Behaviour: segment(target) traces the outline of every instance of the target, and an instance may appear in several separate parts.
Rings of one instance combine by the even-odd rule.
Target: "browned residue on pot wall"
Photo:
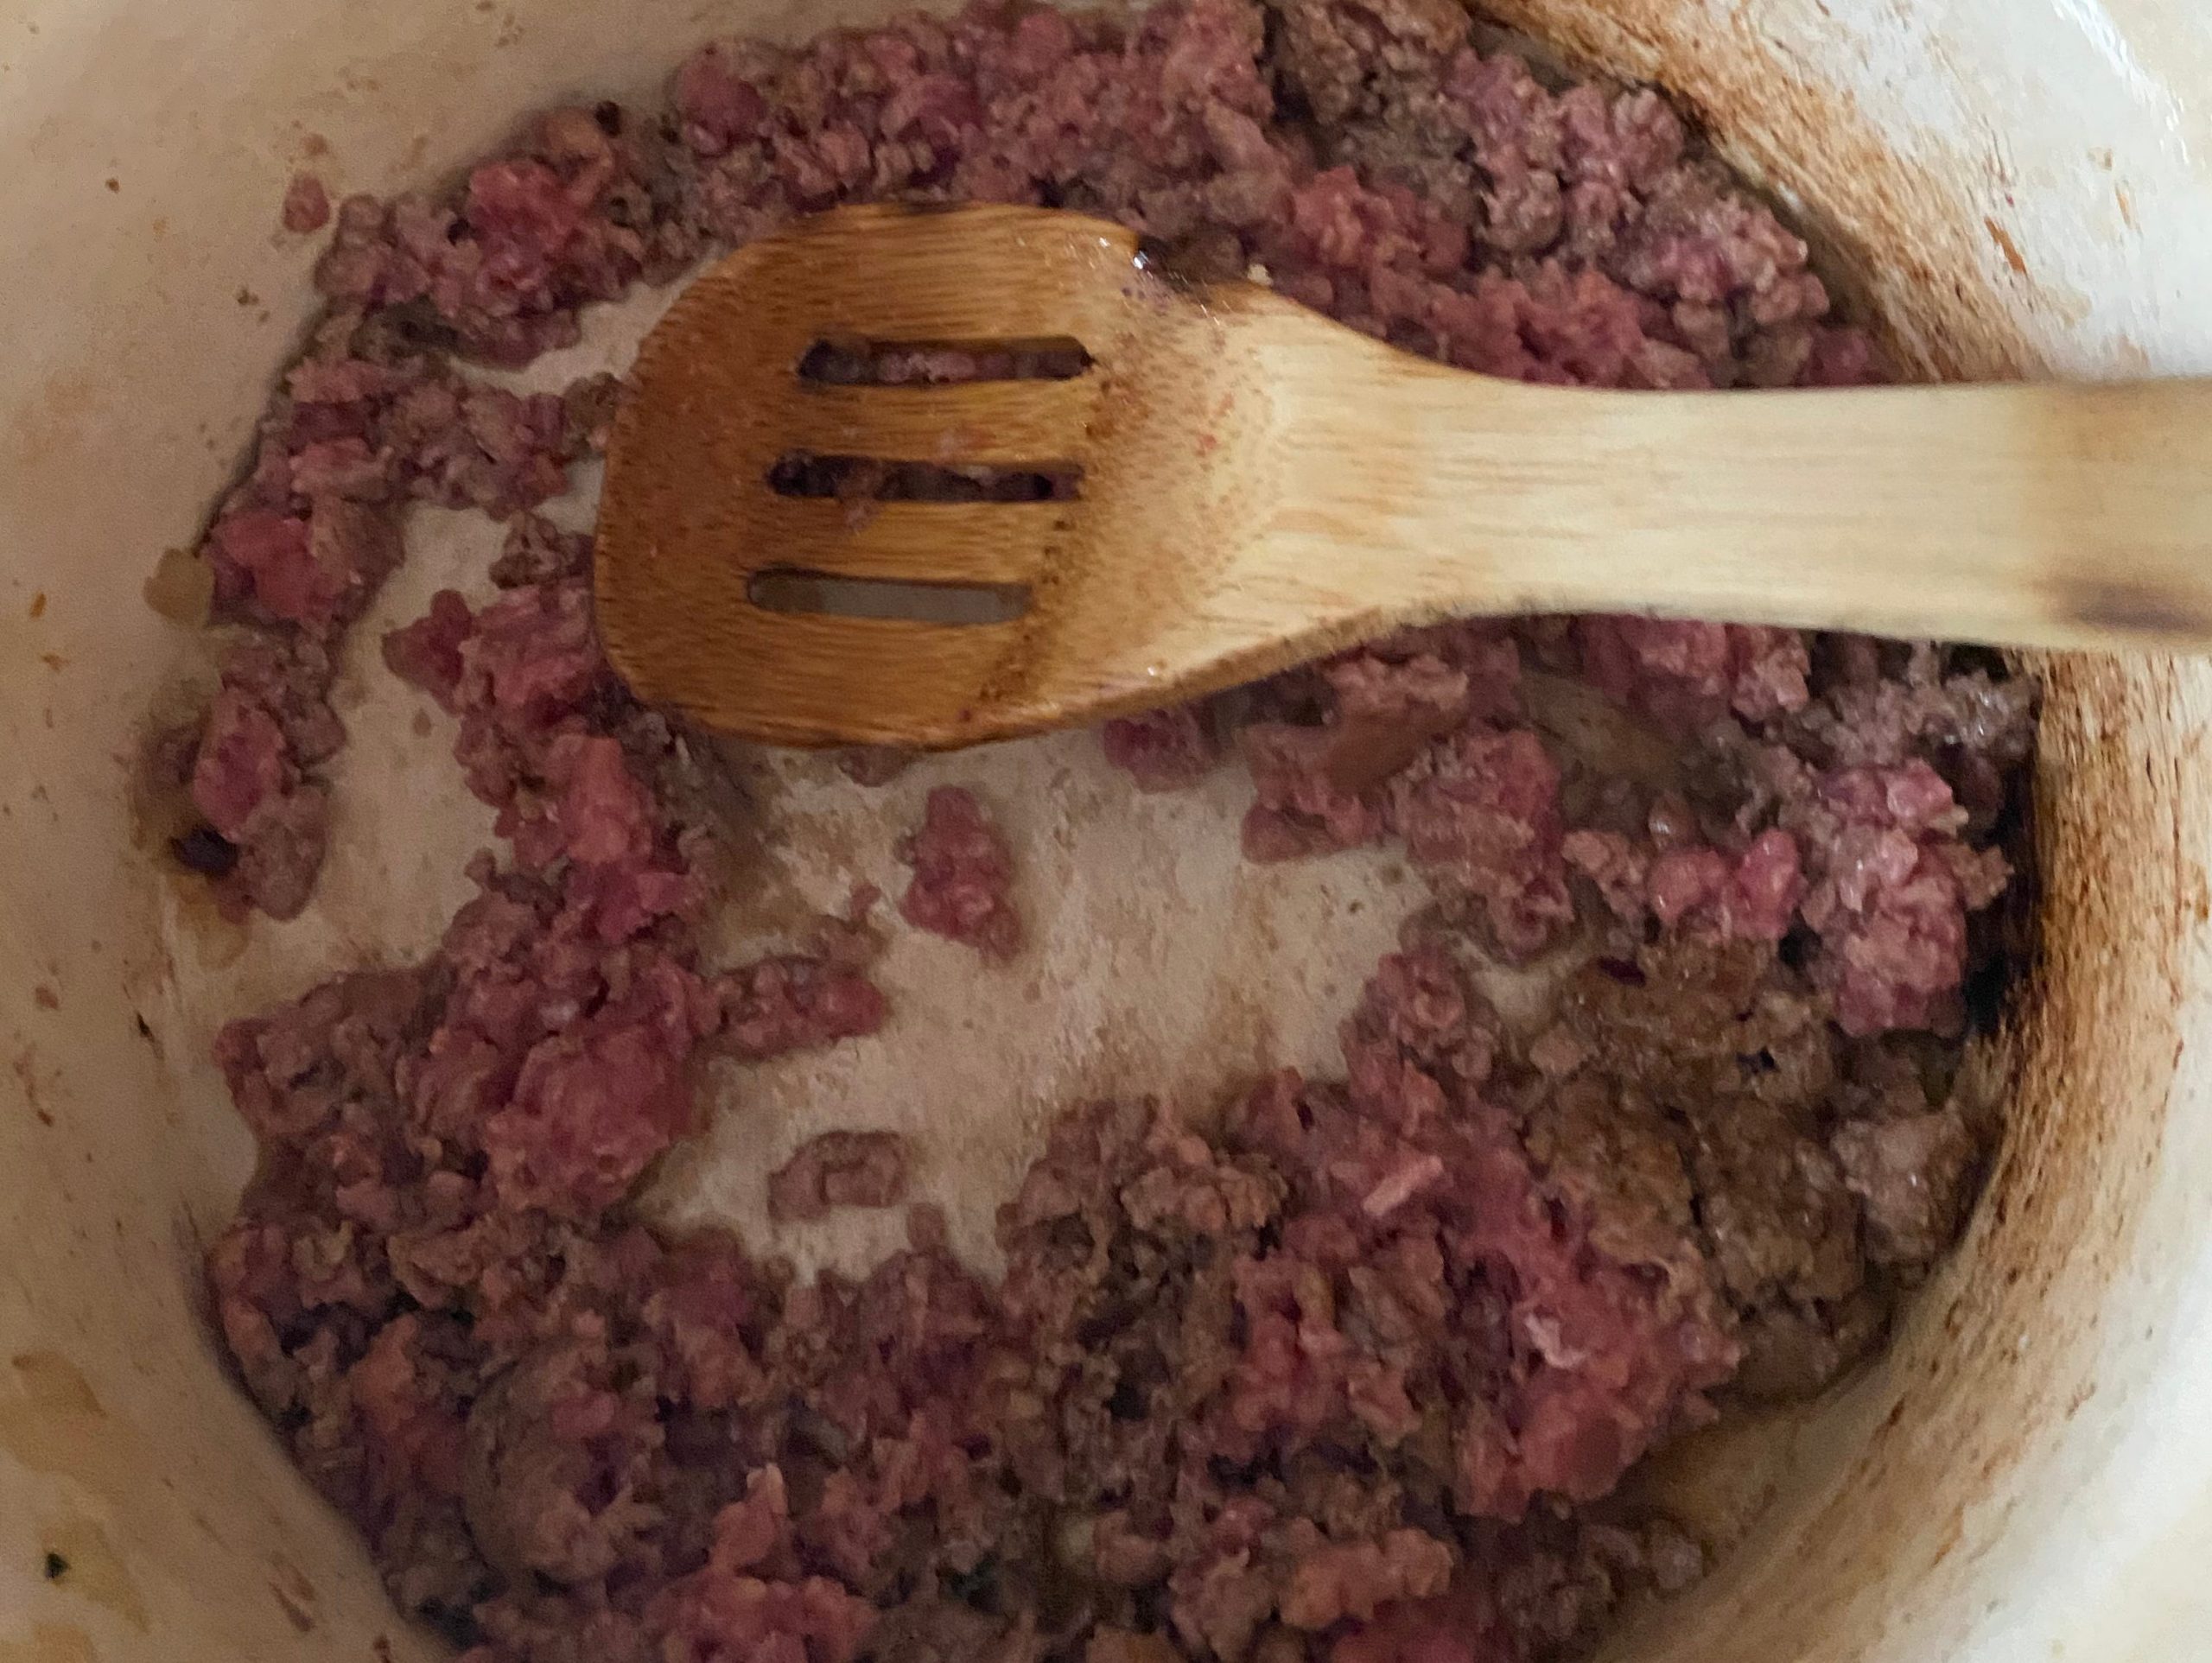
[[[73,1626],[41,1622],[33,1626],[26,1636],[17,1639],[0,1636],[0,1663],[97,1663],[98,1656],[86,1633]]]
[[[97,1520],[81,1516],[57,1520],[41,1531],[40,1551],[44,1557],[46,1580],[55,1590],[103,1608],[140,1631],[150,1628],[145,1600],[137,1581]]]

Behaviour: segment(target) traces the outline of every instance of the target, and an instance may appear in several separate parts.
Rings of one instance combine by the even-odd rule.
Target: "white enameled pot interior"
[[[336,188],[385,190],[437,179],[496,141],[525,110],[561,98],[645,93],[693,43],[728,29],[787,35],[868,15],[867,3],[550,0],[4,0],[0,17],[0,1663],[237,1663],[435,1655],[395,1619],[351,1533],[314,1499],[222,1366],[205,1322],[199,1245],[231,1208],[251,1153],[193,1035],[201,1013],[279,995],[300,962],[360,949],[340,908],[283,946],[194,927],[135,832],[124,762],[191,646],[140,595],[153,557],[193,536],[310,309],[308,243],[277,233],[274,207],[293,168],[312,161]],[[2212,1369],[2212,668],[2152,661],[2052,663],[2037,799],[2044,917],[2036,979],[1983,1065],[2015,1105],[2004,1152],[1965,1247],[1912,1308],[1885,1359],[1815,1411],[1738,1428],[1672,1457],[1662,1480],[1716,1533],[1758,1516],[1714,1577],[1617,1645],[1637,1663],[2183,1659],[2212,1636],[2212,1426],[2197,1394]],[[1509,21],[1583,59],[1675,88],[1742,162],[1796,207],[1905,355],[1936,372],[2114,374],[2212,369],[2212,10],[2178,0],[1508,0]],[[410,889],[438,849],[360,852],[353,883],[433,920],[438,897]],[[48,1548],[79,1568],[63,1588],[39,1574]]]

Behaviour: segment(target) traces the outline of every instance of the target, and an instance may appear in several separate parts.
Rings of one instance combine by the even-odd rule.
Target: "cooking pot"
[[[311,310],[308,242],[278,232],[275,209],[295,168],[314,167],[337,188],[385,191],[435,180],[493,143],[525,110],[567,97],[645,94],[692,44],[728,29],[787,36],[871,15],[868,0],[390,1],[10,0],[0,10],[0,1663],[206,1663],[436,1657],[440,1644],[397,1619],[351,1532],[316,1500],[227,1372],[209,1327],[200,1256],[234,1203],[251,1153],[207,1059],[207,1011],[246,1009],[299,990],[301,965],[390,947],[335,902],[272,953],[213,924],[162,868],[127,782],[149,712],[189,669],[195,648],[142,598],[155,556],[192,538]],[[1965,1244],[1908,1309],[1882,1359],[1815,1406],[1695,1439],[1653,1477],[1711,1540],[1743,1537],[1699,1588],[1618,1636],[1614,1656],[1656,1660],[2165,1659],[2200,1654],[2212,1633],[2212,1425],[2199,1394],[2212,1374],[2212,665],[2152,659],[2038,662],[2048,690],[2034,805],[2042,919],[2033,972],[1973,1066],[2011,1104],[2009,1130]],[[1787,200],[1904,363],[1955,376],[2212,371],[2212,11],[2184,0],[1505,0],[1502,18],[1576,60],[1668,86],[1707,122],[1732,159]],[[427,929],[440,915],[429,846],[382,850],[364,885]]]

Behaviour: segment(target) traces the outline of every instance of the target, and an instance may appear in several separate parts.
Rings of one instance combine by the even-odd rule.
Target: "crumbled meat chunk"
[[[640,1553],[657,1511],[652,1498],[652,1457],[662,1436],[653,1406],[617,1388],[613,1362],[603,1344],[553,1342],[525,1356],[478,1397],[468,1417],[461,1484],[471,1533],[488,1561],[514,1580],[538,1575],[563,1584],[602,1578]]]
[[[289,756],[281,729],[266,712],[234,690],[226,690],[212,708],[208,728],[201,740],[192,778],[192,800],[215,831],[232,842],[239,842],[264,806],[288,793]]]
[[[818,1134],[802,1146],[768,1180],[769,1212],[772,1218],[797,1221],[815,1220],[838,1208],[885,1208],[897,1205],[905,1196],[910,1155],[905,1139],[896,1133],[833,1131]]]
[[[1577,621],[1583,670],[1592,682],[1620,703],[1670,733],[1685,736],[1731,713],[1755,722],[1802,708],[1808,700],[1809,653],[1802,636],[1793,631],[1594,614]]]
[[[973,946],[986,957],[1002,960],[1013,956],[1021,943],[1021,924],[1009,896],[1013,878],[1012,857],[1006,841],[972,793],[957,787],[938,787],[929,792],[922,826],[901,841],[898,856],[914,873],[899,905],[900,915],[918,928]]]
[[[315,273],[319,288],[339,306],[385,310],[419,305],[436,318],[466,352],[495,364],[517,365],[576,338],[576,308],[584,301],[614,298],[641,275],[664,273],[699,246],[696,234],[674,219],[675,194],[654,175],[664,162],[645,122],[609,135],[587,111],[559,110],[541,118],[517,153],[485,162],[472,170],[454,202],[410,196],[388,203],[357,195],[340,204],[334,238]]]
[[[861,969],[802,954],[768,958],[717,977],[713,987],[721,1006],[720,1041],[739,1057],[754,1061],[876,1032],[887,1013],[885,997]]]
[[[260,669],[226,676],[285,720],[296,783],[258,847],[249,841],[238,881],[224,885],[226,900],[285,917],[304,907],[321,864],[328,795],[313,771],[336,750],[343,736],[327,707],[328,655],[402,558],[398,510],[410,497],[505,513],[539,503],[566,487],[568,466],[590,442],[572,430],[563,399],[552,395],[524,396],[469,382],[430,359],[364,357],[366,326],[358,315],[338,314],[325,326],[262,422],[255,467],[222,506],[204,542],[218,615],[255,630],[232,662],[258,658]],[[217,710],[207,718],[235,745],[237,714]],[[568,548],[564,571],[580,570],[582,551]]]
[[[311,771],[340,748],[345,731],[329,701],[333,671],[326,651],[311,638],[287,631],[246,636],[226,657],[219,687],[192,746],[188,798],[205,824],[180,840],[180,855],[191,852],[186,863],[214,879],[218,901],[228,913],[257,910],[276,919],[289,919],[304,911],[321,864],[328,835],[328,792]]]
[[[655,1594],[645,1614],[645,1630],[658,1641],[652,1655],[696,1663],[751,1663],[752,1660],[776,1660],[776,1663],[849,1663],[875,1624],[875,1609],[831,1577],[800,1575],[794,1569],[775,1577],[761,1574],[773,1568],[775,1527],[763,1531],[755,1502],[734,1502],[717,1523],[713,1550],[703,1566]]]
[[[1558,765],[1531,730],[1492,731],[1471,727],[1430,748],[1393,786],[1389,818],[1417,863],[1483,903],[1495,941],[1510,956],[1524,957],[1548,943],[1571,917],[1562,860]]]
[[[1280,72],[1321,124],[1332,126],[1364,116],[1389,116],[1393,98],[1408,80],[1436,81],[1452,55],[1469,48],[1465,14],[1450,0],[1382,0],[1382,3],[1357,7],[1331,3],[1326,0],[1280,0],[1271,6],[1282,22]]]
[[[590,573],[593,541],[589,534],[565,531],[541,515],[526,511],[511,520],[501,554],[490,570],[493,582],[503,588],[517,588],[587,576]]]
[[[321,229],[329,223],[332,211],[328,194],[321,180],[314,174],[303,172],[294,175],[284,194],[280,219],[285,231],[296,234],[308,234]]]
[[[691,1127],[692,1110],[683,1064],[704,1025],[692,979],[677,967],[667,966],[656,986],[538,1041],[519,1060],[509,1101],[483,1123],[480,1133],[493,1190],[504,1205],[582,1215],[602,1209],[627,1191],[645,1166]]]
[[[1884,1120],[1850,1120],[1834,1131],[1829,1142],[1846,1183],[1863,1203],[1870,1258],[1876,1264],[1920,1269],[1932,1262],[1955,1238],[1967,1196],[1967,1182],[1976,1155],[1975,1139],[1955,1108]]]
[[[1897,766],[1844,768],[1825,774],[1793,813],[1820,858],[1802,914],[1822,943],[1815,974],[1834,995],[1837,1020],[1847,1033],[1862,1036],[1901,1027],[1955,1031],[1959,1022],[1958,994],[1966,970],[1967,913],[1987,907],[2004,890],[2011,873],[2001,853],[1974,848],[1959,839],[1968,818],[1942,778],[1925,762],[1916,760]]]
[[[458,591],[441,590],[433,596],[429,611],[416,621],[387,632],[381,644],[383,660],[394,675],[428,693],[449,709],[454,706],[463,671],[463,648],[474,629],[474,616]]]
[[[228,589],[246,591],[260,611],[274,619],[327,633],[357,613],[397,558],[397,532],[386,514],[374,507],[334,495],[321,498],[297,514],[251,510],[234,512],[218,521],[209,535],[209,550],[218,567],[218,593]]]
[[[308,904],[327,847],[329,812],[327,792],[321,784],[308,783],[282,793],[255,814],[238,849],[238,860],[217,894],[225,913],[236,916],[252,909],[280,922],[300,916]]]
[[[1732,1297],[1744,1307],[1757,1307],[1785,1295],[1801,1305],[1845,1299],[1856,1292],[1864,1272],[1857,1245],[1855,1213],[1836,1160],[1827,1148],[1793,1127],[1785,1113],[1762,1098],[1745,1097],[1716,1101],[1698,1115],[1688,1133],[1688,1156],[1714,1268]]]
[[[1607,1081],[1592,1070],[1563,1081],[1532,1114],[1527,1134],[1530,1154],[1563,1195],[1580,1204],[1590,1219],[1592,1242],[1624,1263],[1648,1266],[1661,1272],[1688,1298],[1706,1297],[1716,1279],[1697,1235],[1697,1208],[1699,1195],[1672,1127],[1660,1111],[1631,1085]]]
[[[1733,855],[1706,846],[1646,850],[1619,833],[1585,830],[1569,834],[1562,844],[1568,866],[1594,883],[1612,911],[1631,923],[1651,917],[1663,928],[1698,929],[1726,939],[1738,936],[1777,943],[1789,932],[1804,892],[1797,842],[1789,833],[1770,828]]]
[[[1107,721],[1101,732],[1102,743],[1108,760],[1128,773],[1140,790],[1149,791],[1176,790],[1193,785],[1211,772],[1220,755],[1220,746],[1204,706],[1185,705]]]

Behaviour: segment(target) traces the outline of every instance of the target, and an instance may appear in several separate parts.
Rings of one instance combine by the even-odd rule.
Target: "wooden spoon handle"
[[[2017,384],[1711,394],[1611,393],[1503,384],[1440,370],[1344,332],[1270,314],[1261,351],[1283,380],[1280,507],[1262,562],[1277,576],[1318,572],[1352,612],[1408,619],[1459,612],[1607,610],[2060,648],[2212,647],[2212,381],[2179,380],[2120,385]]]

